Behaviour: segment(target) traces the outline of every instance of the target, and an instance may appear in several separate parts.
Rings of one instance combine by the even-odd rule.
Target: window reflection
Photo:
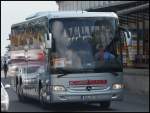
[[[61,64],[57,67],[61,68],[82,69],[91,68],[95,68],[99,65],[103,64],[107,67],[114,66],[120,66],[119,62],[121,62],[117,60],[117,55],[115,47],[115,43],[118,43],[112,40],[115,38],[116,26],[115,19],[113,18],[71,18],[69,19],[55,19],[51,21],[51,31],[53,35],[53,38],[55,41],[56,50],[52,52],[53,56],[55,53],[55,57],[52,56],[52,59],[55,59],[57,55],[57,58],[57,64]],[[104,57],[101,59],[102,55]],[[58,68],[54,66],[53,64],[54,68]],[[53,62],[54,65],[56,62]]]

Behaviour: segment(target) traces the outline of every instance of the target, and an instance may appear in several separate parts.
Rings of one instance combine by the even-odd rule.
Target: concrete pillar
[[[82,7],[82,3],[81,2],[83,1],[78,1],[78,10],[83,10],[81,9]]]
[[[91,1],[87,1],[86,8],[87,9],[89,9],[90,5],[89,6],[90,2]]]
[[[101,1],[95,1],[95,7],[96,9],[99,5],[99,2]]]
[[[143,53],[145,56],[145,45],[144,47],[145,43],[145,37],[146,39],[145,34],[145,18],[143,14],[142,21],[142,25],[143,35],[142,33],[143,41]]]
[[[148,29],[149,29],[149,21],[147,19],[145,22],[145,28]]]
[[[98,1],[98,6],[100,7],[104,6],[103,5],[102,1]]]
[[[93,1],[89,1],[89,7],[90,9],[93,8]]]

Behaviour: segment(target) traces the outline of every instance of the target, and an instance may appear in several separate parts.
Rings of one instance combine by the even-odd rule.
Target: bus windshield
[[[93,18],[63,18],[50,20],[50,30],[52,34],[53,40],[53,50],[51,54],[51,61],[53,69],[62,70],[68,70],[66,71],[71,72],[73,71],[78,72],[82,71],[84,72],[89,70],[96,71],[121,71],[122,69],[121,61],[119,56],[117,52],[117,46],[119,41],[115,40],[117,28],[118,27],[117,22],[115,18],[107,17],[97,18],[91,17]]]

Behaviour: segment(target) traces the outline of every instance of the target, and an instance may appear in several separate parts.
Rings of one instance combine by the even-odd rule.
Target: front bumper
[[[69,102],[93,102],[108,101],[119,101],[123,100],[123,89],[119,89],[121,90],[111,90],[99,92],[90,92],[86,93],[88,92],[82,93],[84,92],[80,93],[82,92],[77,93],[76,91],[76,93],[64,92],[53,92],[51,96],[51,103]]]

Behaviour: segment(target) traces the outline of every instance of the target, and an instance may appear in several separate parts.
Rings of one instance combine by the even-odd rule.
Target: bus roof
[[[48,19],[57,18],[71,18],[86,17],[109,17],[118,18],[117,14],[113,12],[95,12],[79,11],[55,11],[55,12],[48,11],[46,12],[39,12],[32,15],[26,18],[26,21],[20,23],[14,24],[11,26],[14,27],[18,25],[20,25],[24,23],[28,23],[28,22],[33,20],[36,19],[44,17]]]
[[[49,19],[54,18],[63,18],[78,17],[112,17],[117,18],[117,15],[113,12],[93,12],[79,11],[58,11],[60,12],[56,11],[58,12],[39,12],[26,18],[26,20],[30,19],[31,18],[32,19],[33,18],[45,16]]]

